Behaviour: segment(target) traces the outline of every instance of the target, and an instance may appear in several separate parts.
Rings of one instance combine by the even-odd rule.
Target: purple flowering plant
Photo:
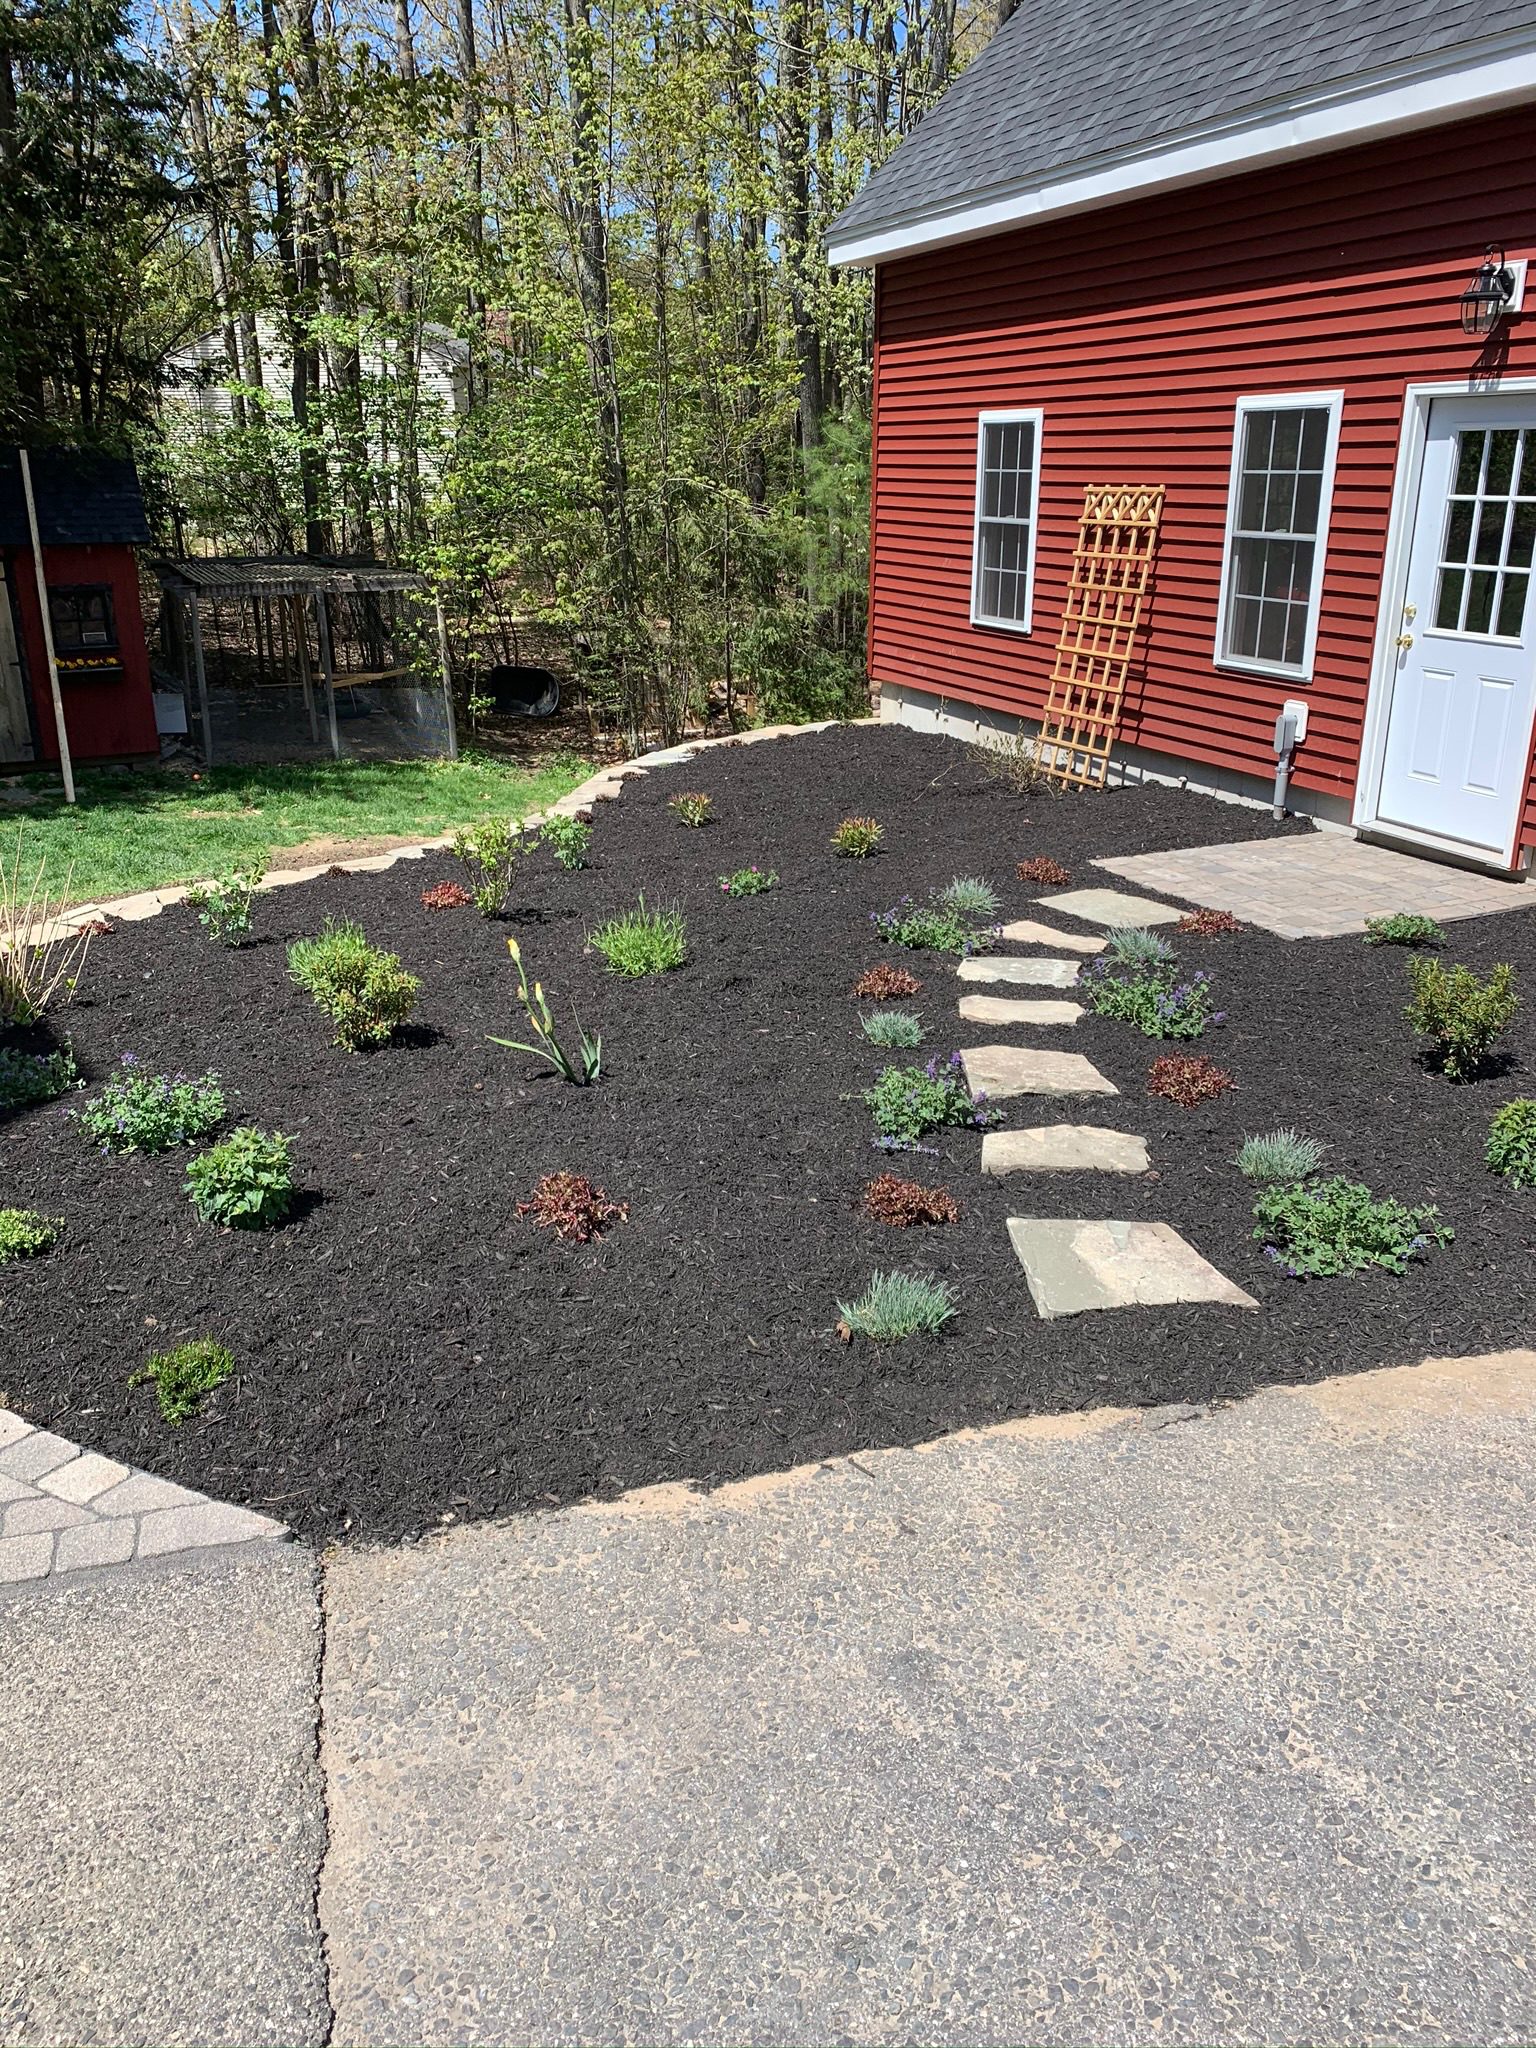
[[[985,1129],[1003,1120],[1000,1112],[987,1105],[984,1095],[972,1093],[965,1079],[961,1055],[956,1051],[943,1058],[936,1055],[921,1065],[887,1066],[863,1098],[873,1115],[878,1135],[875,1144],[885,1152],[922,1150],[920,1140],[930,1131],[952,1127]]]
[[[94,1096],[65,1113],[84,1130],[103,1153],[155,1153],[200,1139],[225,1117],[226,1103],[217,1073],[210,1071],[194,1078],[180,1071],[170,1075],[150,1073],[134,1054],[123,1054],[118,1070]]]
[[[1085,1005],[1099,1014],[1130,1023],[1150,1038],[1196,1040],[1209,1028],[1225,1024],[1227,1014],[1214,1008],[1211,977],[1202,969],[1181,978],[1172,960],[1129,967],[1110,957],[1091,961],[1079,978],[1078,987]]]
[[[904,895],[889,909],[869,913],[876,936],[883,942],[955,954],[963,958],[992,949],[1002,929],[997,925],[980,925],[937,896],[924,905],[915,904],[910,895]]]

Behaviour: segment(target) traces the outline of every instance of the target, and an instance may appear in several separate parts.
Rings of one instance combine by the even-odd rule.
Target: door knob
[[[1405,632],[1399,635],[1396,643],[1399,648],[1406,650],[1414,644],[1414,635]]]

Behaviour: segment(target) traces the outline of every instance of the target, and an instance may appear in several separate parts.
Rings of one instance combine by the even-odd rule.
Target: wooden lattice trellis
[[[1128,670],[1150,580],[1165,493],[1165,486],[1092,484],[1085,488],[1082,518],[1039,741],[1040,767],[1050,779],[1086,786],[1104,786],[1110,751],[1118,731]]]

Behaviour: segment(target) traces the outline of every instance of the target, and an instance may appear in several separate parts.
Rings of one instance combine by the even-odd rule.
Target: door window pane
[[[981,440],[981,486],[975,545],[975,612],[978,620],[1019,623],[1028,619],[1033,557],[1033,504],[1037,455],[1035,422],[1031,419],[985,423]]]
[[[1536,537],[1536,429],[1464,430],[1458,437],[1451,493],[1447,503],[1433,616],[1436,629],[1518,639],[1523,631],[1526,591]],[[1475,565],[1470,575],[1463,568],[1469,561]]]
[[[1229,564],[1223,658],[1288,669],[1304,667],[1319,568],[1317,542],[1325,510],[1322,493],[1331,422],[1328,405],[1252,408],[1240,415],[1240,441]]]

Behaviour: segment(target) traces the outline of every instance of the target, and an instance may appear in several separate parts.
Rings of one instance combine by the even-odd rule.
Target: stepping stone
[[[1094,954],[1104,950],[1106,942],[1103,938],[1067,932],[1033,920],[1023,919],[1001,926],[1000,939],[1012,943],[1038,945],[1053,945],[1077,953]]]
[[[1083,1054],[999,1045],[990,1045],[962,1051],[961,1058],[970,1091],[993,1100],[1028,1094],[1059,1095],[1078,1094],[1118,1095],[1119,1090]]]
[[[1256,1308],[1255,1300],[1224,1277],[1168,1225],[1150,1222],[1061,1220],[1014,1217],[1008,1220],[1009,1237],[1024,1269],[1031,1296],[1042,1318],[1051,1319],[1100,1308],[1206,1302]]]
[[[1015,1024],[1033,1026],[1074,1025],[1083,1013],[1082,1007],[1074,1002],[1048,999],[1012,999],[982,994],[968,994],[961,997],[957,1008],[962,1019],[993,1024]]]
[[[1145,1173],[1150,1165],[1146,1141],[1139,1136],[1098,1127],[1060,1124],[1026,1129],[989,1132],[982,1138],[981,1169],[984,1175],[1001,1176],[1020,1171],[1074,1171],[1093,1170],[1125,1174]]]
[[[1085,888],[1049,897],[1033,899],[1044,907],[1107,927],[1143,927],[1177,921],[1185,912],[1148,898],[1106,888]]]
[[[1032,959],[991,955],[979,955],[960,960],[957,971],[961,980],[1005,982],[1009,984],[1065,988],[1074,985],[1080,972],[1080,962],[1068,959]]]

